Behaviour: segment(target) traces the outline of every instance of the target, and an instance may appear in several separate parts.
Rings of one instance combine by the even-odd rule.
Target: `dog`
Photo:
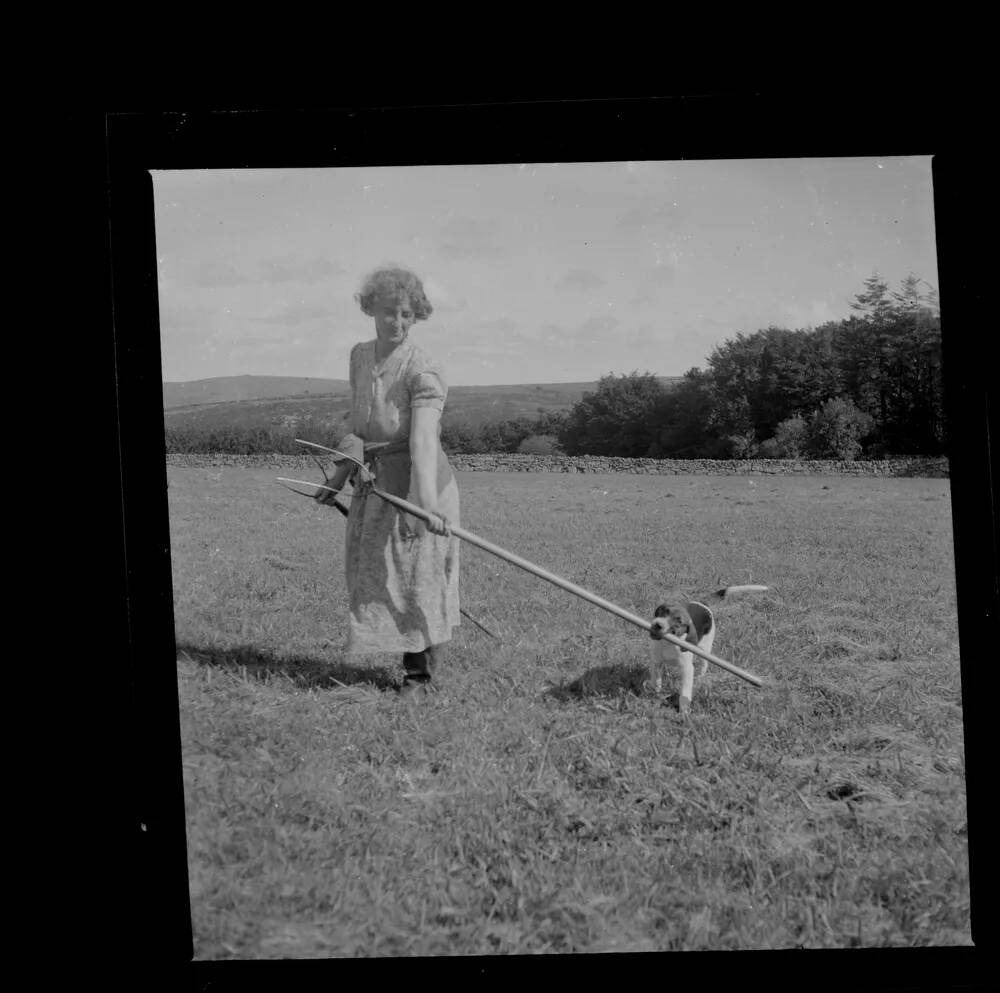
[[[694,652],[686,651],[664,638],[667,634],[693,644],[704,651],[712,653],[717,628],[713,612],[707,604],[693,600],[659,605],[655,609],[650,631],[651,683],[657,693],[662,691],[664,674],[668,672],[680,677],[679,710],[685,716],[689,713],[693,697],[696,664],[698,679],[704,678],[709,662],[700,656],[696,662]],[[716,591],[709,597],[713,602],[738,593],[768,590],[765,585],[729,586]]]

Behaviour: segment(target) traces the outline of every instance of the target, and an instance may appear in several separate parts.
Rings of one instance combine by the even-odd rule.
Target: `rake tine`
[[[294,483],[301,485],[311,486],[319,489],[326,490],[335,493],[340,492],[326,485],[299,480],[291,479],[284,477],[276,477],[277,480],[283,484]],[[292,490],[303,495],[312,497],[314,495],[298,490]],[[285,488],[293,489],[289,485]]]
[[[277,477],[277,481],[286,488],[297,494],[302,495],[312,500],[315,500],[315,495],[300,490],[287,484],[293,482],[328,490],[335,493],[339,492],[327,486],[320,484]],[[345,518],[349,515],[349,510],[334,498],[333,505]]]
[[[460,613],[489,636],[493,638],[502,644],[502,639],[487,628],[467,612],[464,608],[460,608]]]
[[[309,455],[314,460],[321,470],[324,476],[324,480],[328,483],[330,478],[326,472],[324,465],[314,453],[310,452]]]
[[[306,497],[310,499],[314,499],[314,494],[310,494],[296,488],[288,484],[284,479],[279,477],[277,481],[287,489],[293,492]]]
[[[301,439],[295,438],[296,443],[321,450],[348,459],[357,465],[363,468],[367,468],[363,463],[352,456],[339,450]]]
[[[363,471],[362,479],[366,479],[373,482],[375,478],[374,474],[370,468],[361,461],[342,451],[298,438],[294,439],[297,443],[331,453],[338,456],[345,458],[357,465]]]

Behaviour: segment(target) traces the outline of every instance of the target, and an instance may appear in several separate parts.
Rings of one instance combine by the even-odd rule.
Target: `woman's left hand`
[[[429,530],[436,535],[445,536],[451,536],[450,523],[447,518],[443,515],[431,512],[431,516],[430,521],[424,522]]]

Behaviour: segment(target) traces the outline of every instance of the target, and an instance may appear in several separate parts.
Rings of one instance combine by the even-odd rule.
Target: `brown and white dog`
[[[683,601],[676,603],[659,605],[654,612],[650,636],[653,641],[650,650],[652,683],[657,693],[662,691],[664,673],[668,672],[680,677],[679,710],[683,715],[689,712],[693,696],[696,663],[698,679],[705,677],[708,661],[693,654],[664,639],[665,634],[690,642],[707,652],[712,653],[716,632],[716,624],[713,612],[706,604],[699,601]],[[768,590],[765,585],[728,586],[705,598],[715,601],[737,593]]]

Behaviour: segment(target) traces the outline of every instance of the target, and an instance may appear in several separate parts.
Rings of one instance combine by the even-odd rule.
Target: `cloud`
[[[500,223],[497,219],[483,220],[462,216],[453,219],[443,226],[436,235],[437,248],[443,254],[451,258],[493,259],[509,254],[499,243]]]
[[[286,346],[289,344],[287,337],[279,332],[271,335],[244,335],[230,342],[230,347],[234,350],[261,350],[272,351],[276,345],[280,343]]]
[[[846,315],[835,313],[827,301],[821,300],[816,300],[801,304],[786,304],[782,307],[781,311],[793,328],[800,329],[808,327],[816,327],[828,322],[837,320]]]
[[[521,332],[511,335],[507,340],[526,350],[539,350],[559,352],[568,349],[576,349],[581,346],[610,341],[617,337],[611,334],[619,325],[618,318],[605,314],[592,317],[573,327],[551,323],[541,325],[535,335],[529,335]]]
[[[658,231],[668,230],[675,232],[683,218],[683,213],[676,203],[669,201],[629,209],[619,217],[618,225],[620,229],[632,234],[649,230]]]
[[[527,353],[522,347],[516,347],[510,342],[500,340],[484,344],[475,344],[471,343],[459,345],[448,350],[445,361],[449,363],[455,363],[471,360],[484,360],[495,359],[506,360],[523,358]]]
[[[598,336],[606,335],[619,326],[619,321],[611,315],[605,314],[587,319],[573,333],[575,338],[588,340]]]
[[[332,313],[330,309],[322,306],[305,304],[293,304],[273,314],[261,317],[253,317],[248,319],[256,323],[277,324],[287,326],[293,326],[319,320],[328,320]]]
[[[449,286],[432,276],[426,276],[422,280],[426,294],[434,309],[434,314],[431,319],[436,315],[466,311],[470,308],[465,297],[457,291],[452,290]]]
[[[182,347],[186,348],[210,332],[215,319],[215,310],[199,305],[182,305],[161,296],[159,309],[161,346],[165,349]]]
[[[674,286],[676,281],[676,271],[675,266],[669,262],[661,262],[644,270],[639,275],[636,294],[633,299],[633,303],[647,303],[654,300],[658,291]]]
[[[240,285],[249,281],[247,277],[242,273],[231,263],[214,259],[210,259],[199,262],[189,263],[183,267],[183,282],[200,287],[219,287]]]
[[[518,329],[518,323],[510,318],[500,318],[493,320],[476,321],[472,328],[482,330],[489,333],[508,333]]]
[[[509,318],[500,318],[493,320],[480,320],[462,324],[453,328],[441,325],[418,330],[419,341],[426,343],[429,350],[444,357],[490,355],[516,356],[529,353],[535,343],[534,339],[525,334],[517,322]]]
[[[648,324],[642,324],[624,336],[628,344],[633,347],[646,351],[658,350],[665,347],[663,341],[655,333],[652,326]]]
[[[320,282],[347,273],[344,268],[324,258],[302,261],[286,258],[277,258],[262,262],[262,281],[269,283],[301,282],[310,284]]]
[[[645,285],[661,287],[674,285],[675,281],[675,269],[673,265],[664,262],[656,264],[644,274],[643,281]]]
[[[557,285],[562,286],[575,286],[587,289],[595,288],[605,285],[605,280],[590,270],[584,269],[574,269],[569,271],[559,280]]]
[[[204,326],[207,319],[211,314],[211,310],[202,306],[185,306],[161,297],[159,307],[160,321],[161,327],[184,328]]]

